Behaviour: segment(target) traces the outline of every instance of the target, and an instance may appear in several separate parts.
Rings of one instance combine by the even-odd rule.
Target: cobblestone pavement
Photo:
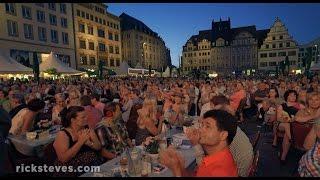
[[[254,136],[256,132],[260,130],[261,134],[258,144],[256,149],[260,151],[260,157],[258,165],[258,169],[256,175],[256,176],[261,177],[292,177],[294,173],[300,158],[299,157],[298,152],[291,148],[287,156],[287,162],[285,165],[281,165],[278,155],[279,148],[281,145],[281,141],[278,142],[278,148],[273,148],[272,145],[273,136],[271,130],[267,130],[258,122],[254,119],[250,119],[239,125],[241,128],[248,136],[250,138]]]

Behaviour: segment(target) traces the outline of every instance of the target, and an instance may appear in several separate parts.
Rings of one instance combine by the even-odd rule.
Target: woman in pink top
[[[243,86],[241,82],[238,82],[236,83],[235,92],[230,96],[229,100],[230,98],[230,106],[232,107],[234,111],[237,111],[238,108],[241,100],[246,97],[246,93]]]

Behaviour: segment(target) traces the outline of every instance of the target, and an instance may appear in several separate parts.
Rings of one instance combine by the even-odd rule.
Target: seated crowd
[[[320,176],[319,151],[320,121],[320,92],[318,75],[312,78],[294,76],[290,77],[256,79],[252,78],[229,79],[219,78],[211,80],[201,80],[177,78],[149,78],[145,79],[133,78],[110,78],[102,81],[94,79],[76,80],[59,80],[43,81],[38,85],[31,81],[4,81],[0,83],[0,120],[1,138],[5,139],[8,135],[13,136],[21,136],[31,131],[45,129],[40,123],[46,122],[52,125],[61,125],[62,127],[51,144],[54,150],[53,165],[81,166],[100,165],[122,154],[126,149],[143,144],[151,137],[159,137],[163,132],[163,125],[167,123],[177,126],[182,126],[185,115],[195,116],[200,124],[198,128],[193,127],[187,128],[186,133],[195,151],[197,167],[192,171],[185,169],[185,159],[171,146],[159,152],[159,161],[170,169],[175,176],[238,176],[245,177],[249,176],[254,161],[255,149],[247,135],[239,125],[248,120],[253,119],[265,126],[271,127],[273,138],[272,146],[280,152],[279,163],[285,166],[290,148],[298,148],[301,152],[301,159],[298,163],[297,173],[301,176]],[[79,176],[79,173],[54,173],[53,176]],[[9,154],[22,154],[9,144]],[[33,157],[40,163],[45,163],[47,157],[39,158]],[[2,143],[0,149],[5,149],[7,143]],[[9,159],[13,165],[20,162]],[[22,158],[27,158],[23,156],[16,156]]]

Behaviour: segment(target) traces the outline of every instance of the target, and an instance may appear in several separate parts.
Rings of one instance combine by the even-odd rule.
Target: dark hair
[[[13,99],[17,99],[19,104],[25,103],[24,96],[22,94],[18,93],[14,94],[12,94],[11,98]]]
[[[80,102],[82,106],[87,106],[92,105],[90,96],[86,95],[84,95],[80,98]]]
[[[37,98],[30,100],[27,105],[27,108],[30,110],[35,112],[40,110],[44,108],[45,107],[45,103],[44,101]]]
[[[0,91],[2,91],[4,95],[4,97],[7,97],[8,95],[8,91],[1,89]]]
[[[138,89],[134,89],[133,88],[132,93],[138,96],[140,95],[140,91]]]
[[[297,96],[298,98],[298,93],[294,90],[287,90],[284,94],[284,99],[287,103],[288,96],[292,93],[294,93],[294,94],[296,97],[296,103],[298,99]]]
[[[72,106],[68,108],[64,108],[60,113],[62,121],[60,122],[62,122],[62,126],[66,128],[70,126],[71,124],[71,120],[72,118],[76,118],[77,117],[77,113],[80,112],[81,112],[85,110],[83,107],[79,106]]]
[[[279,97],[279,93],[277,88],[273,86],[271,86],[269,90],[269,93],[271,89],[274,89],[276,93],[276,96],[274,97],[278,98]],[[269,95],[268,94],[268,96],[269,96]]]
[[[217,95],[219,96],[214,96],[211,100],[211,102],[215,105],[229,105],[230,103],[229,99],[225,96],[223,95]]]
[[[237,121],[235,117],[236,116],[234,116],[228,112],[223,110],[209,110],[211,111],[207,111],[203,116],[203,118],[212,118],[216,121],[216,125],[219,131],[226,131],[228,132],[227,143],[230,145],[234,138],[236,134],[237,130]]]
[[[100,95],[99,95],[95,93],[94,93],[90,95],[91,99],[96,99],[98,102],[100,99]]]
[[[104,116],[108,115],[107,114],[107,112],[112,111],[113,112],[117,111],[116,110],[117,103],[112,102],[107,104],[106,104],[103,111]]]

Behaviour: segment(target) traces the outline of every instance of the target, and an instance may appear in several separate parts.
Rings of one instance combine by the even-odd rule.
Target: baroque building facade
[[[124,13],[120,14],[121,26],[122,51],[123,50],[122,56],[123,60],[127,61],[130,67],[141,67],[147,69],[150,67],[151,69],[155,69],[158,71],[162,71],[167,66],[171,64],[170,52],[168,48],[166,47],[165,43],[161,37],[142,22]]]
[[[193,70],[198,69],[210,73],[217,72],[215,73],[226,75],[232,73],[251,73],[257,70],[258,66],[258,60],[257,56],[258,52],[258,48],[261,44],[268,30],[256,30],[256,26],[251,26],[232,28],[230,18],[226,21],[221,20],[217,22],[212,21],[212,25],[210,30],[199,31],[199,35],[193,35],[183,47],[182,58],[182,69],[184,74],[186,74]]]

